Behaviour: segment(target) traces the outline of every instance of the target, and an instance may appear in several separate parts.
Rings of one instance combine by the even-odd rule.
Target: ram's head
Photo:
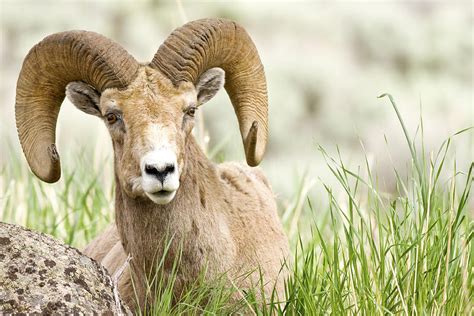
[[[74,31],[52,34],[32,48],[25,60],[18,80],[16,100],[16,119],[19,138],[28,162],[34,174],[45,182],[56,182],[60,177],[60,160],[55,144],[55,129],[60,106],[66,94],[80,110],[103,119],[109,130],[114,146],[116,175],[125,193],[131,197],[146,196],[156,203],[165,204],[171,201],[179,187],[180,180],[185,174],[186,143],[194,124],[194,114],[198,107],[214,96],[224,83],[235,110],[238,119],[248,165],[255,166],[260,162],[265,151],[267,136],[267,98],[264,71],[255,47],[245,30],[233,22],[219,19],[205,19],[189,23],[175,30],[161,46],[149,64],[140,64],[119,45],[98,34],[84,31]]]

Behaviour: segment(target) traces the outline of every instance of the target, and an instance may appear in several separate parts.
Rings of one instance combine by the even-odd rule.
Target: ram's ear
[[[220,68],[211,68],[202,74],[199,79],[196,85],[197,97],[198,104],[200,105],[205,103],[215,96],[218,91],[224,86],[225,80],[225,72]]]
[[[99,117],[103,117],[102,116],[99,106],[100,102],[100,93],[93,87],[83,82],[79,81],[69,83],[66,87],[66,94],[69,100],[80,110],[88,114],[94,115]]]

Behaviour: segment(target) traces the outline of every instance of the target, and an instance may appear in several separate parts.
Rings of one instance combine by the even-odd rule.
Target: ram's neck
[[[157,205],[146,198],[130,199],[123,192],[118,181],[116,181],[116,219],[118,230],[126,252],[133,256],[132,266],[139,270],[143,267],[148,270],[153,266],[153,262],[162,257],[168,241],[172,237],[171,246],[168,251],[169,265],[174,258],[178,251],[182,250],[186,256],[186,260],[195,260],[200,262],[190,262],[189,267],[195,266],[197,270],[203,263],[203,252],[208,256],[209,249],[220,249],[214,244],[228,241],[226,236],[222,236],[222,227],[226,225],[221,212],[224,208],[221,204],[223,193],[218,184],[219,180],[214,166],[204,155],[194,139],[190,137],[187,143],[185,168],[177,194],[173,201],[166,205]],[[225,256],[225,253],[216,253],[211,255]]]

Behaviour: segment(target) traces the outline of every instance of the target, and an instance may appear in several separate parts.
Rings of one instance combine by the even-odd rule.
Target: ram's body
[[[127,303],[132,306],[136,295],[141,306],[154,298],[147,294],[147,279],[165,252],[167,240],[171,239],[164,266],[165,277],[171,270],[176,257],[181,254],[174,289],[176,297],[204,271],[207,280],[212,280],[225,272],[231,285],[241,288],[260,287],[262,281],[266,296],[270,297],[275,286],[277,296],[283,297],[284,262],[288,259],[288,242],[278,219],[275,200],[267,181],[258,169],[234,163],[215,165],[206,158],[192,136],[195,111],[216,94],[224,84],[237,116],[248,166],[257,166],[266,152],[268,109],[265,75],[256,48],[244,29],[232,21],[217,19],[193,21],[174,31],[160,47],[150,64],[140,64],[119,45],[96,33],[75,31],[53,34],[36,45],[25,59],[17,85],[16,115],[19,138],[32,171],[45,182],[56,182],[60,176],[59,156],[54,143],[56,119],[65,93],[78,109],[102,119],[109,130],[114,149],[116,192],[115,204],[116,222],[86,248],[85,253],[101,261],[113,274],[129,254],[132,258],[130,266],[135,286],[132,290],[129,273],[125,273],[121,282],[121,291]]]
[[[149,240],[140,242],[128,237],[129,232],[124,232],[126,246],[133,257],[141,264],[140,258],[153,258],[153,251],[161,255],[167,245],[165,241],[170,235],[175,236],[167,258],[171,264],[164,265],[170,270],[164,272],[171,272],[174,255],[179,251],[182,240],[182,259],[174,293],[179,296],[182,286],[194,283],[202,269],[208,268],[207,280],[226,272],[240,289],[256,288],[257,296],[261,285],[260,272],[262,273],[266,298],[271,297],[273,289],[282,297],[284,292],[283,283],[287,273],[282,261],[288,254],[288,243],[280,225],[273,194],[264,176],[258,169],[254,169],[235,163],[213,164],[206,159],[197,147],[196,143],[192,142],[196,155],[192,157],[198,170],[194,170],[181,185],[182,194],[178,193],[171,205],[162,206],[150,205],[148,212],[144,212],[142,205],[137,206],[129,201],[117,201],[116,210],[123,212],[123,207],[128,207],[126,224],[121,229],[126,231],[128,227],[139,227],[143,230],[141,236],[148,236]],[[115,224],[112,224],[84,250],[84,253],[102,263],[112,276],[128,257],[122,246]],[[124,273],[119,284],[120,293],[126,302],[131,303],[135,298],[135,291],[130,282],[130,273]],[[133,245],[137,243],[147,245],[146,249],[140,249]],[[145,223],[156,223],[149,226]],[[118,220],[119,227],[122,221]]]

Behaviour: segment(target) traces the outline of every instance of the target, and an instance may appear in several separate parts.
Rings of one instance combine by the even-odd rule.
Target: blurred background
[[[343,1],[281,2],[261,1],[79,1],[16,1],[0,0],[0,166],[7,166],[14,155],[26,163],[19,149],[14,120],[15,86],[22,62],[30,48],[47,35],[64,30],[81,29],[98,32],[120,43],[139,61],[150,61],[157,48],[172,30],[188,21],[205,17],[223,17],[235,20],[245,27],[255,42],[266,70],[270,104],[270,143],[262,166],[282,204],[287,205],[304,178],[307,184],[330,183],[334,181],[318,149],[318,144],[334,155],[339,149],[345,163],[353,166],[364,165],[366,156],[382,188],[388,193],[394,190],[394,168],[401,170],[410,167],[410,155],[401,128],[394,111],[387,99],[377,99],[378,95],[387,92],[393,95],[412,137],[416,135],[422,116],[426,151],[436,150],[446,138],[460,130],[474,125],[473,86],[473,10],[471,2],[443,1]],[[83,148],[92,155],[87,161],[94,163],[112,156],[112,148],[106,129],[98,119],[82,114],[65,99],[60,114],[57,133],[59,152],[64,157]],[[221,91],[218,96],[203,107],[205,136],[209,155],[215,160],[243,160],[244,156],[236,119],[225,91]],[[473,160],[474,142],[473,132],[459,135],[455,143],[456,162],[464,171]],[[318,192],[320,185],[315,185],[314,192],[321,199],[325,195]],[[111,159],[105,170],[112,177]],[[75,168],[64,164],[64,168]]]

